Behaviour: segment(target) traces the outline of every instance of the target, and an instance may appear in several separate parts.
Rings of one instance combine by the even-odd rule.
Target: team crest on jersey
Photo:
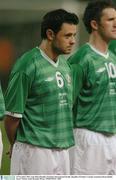
[[[68,84],[71,84],[71,78],[69,74],[67,74],[66,77]]]

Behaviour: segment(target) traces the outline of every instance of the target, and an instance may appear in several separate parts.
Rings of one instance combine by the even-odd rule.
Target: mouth
[[[72,47],[69,48],[69,46],[65,51],[66,54],[68,54],[72,51]]]
[[[74,46],[71,46],[66,48],[69,50],[72,50],[72,47]]]
[[[113,30],[112,33],[116,33],[116,30]]]

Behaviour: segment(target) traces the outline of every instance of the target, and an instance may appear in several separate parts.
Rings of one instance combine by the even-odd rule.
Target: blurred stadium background
[[[72,12],[74,12],[79,16],[80,20],[79,27],[79,31],[77,37],[77,42],[74,49],[81,45],[88,39],[88,35],[83,25],[82,21],[82,17],[84,9],[86,5],[90,0],[57,0],[59,1],[53,0],[0,0],[0,79],[2,84],[2,88],[5,93],[5,91],[7,86],[9,74],[12,67],[15,61],[21,54],[35,46],[39,45],[40,41],[41,41],[40,36],[40,26],[41,20],[44,14],[49,11],[52,10],[59,8],[63,8]],[[8,175],[9,173],[9,166],[10,162],[9,158],[6,154],[9,148],[9,145],[8,140],[5,133],[4,128],[3,121],[0,125],[2,131],[4,147],[4,150],[2,162],[2,167],[0,173],[0,174],[4,175]]]

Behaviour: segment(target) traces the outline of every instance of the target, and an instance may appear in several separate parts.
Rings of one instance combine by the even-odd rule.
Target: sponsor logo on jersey
[[[54,79],[54,77],[48,77],[48,78],[44,80],[48,82],[55,80]]]
[[[100,68],[96,71],[99,73],[100,73],[106,70],[106,68],[104,67]]]

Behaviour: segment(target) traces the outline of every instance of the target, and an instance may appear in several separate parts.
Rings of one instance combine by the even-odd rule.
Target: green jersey
[[[0,86],[0,120],[3,119],[4,113],[5,113],[5,109],[4,100],[2,92],[1,85]]]
[[[112,133],[116,133],[116,60],[115,56],[113,53],[109,52],[105,55],[99,52],[92,47],[88,44],[86,44],[80,48],[70,59],[69,57],[69,62],[71,65],[73,71],[74,85],[74,126],[80,128],[86,128],[90,130],[101,132]]]
[[[112,40],[109,45],[109,49],[116,55],[116,40]]]
[[[56,64],[43,53],[39,48],[35,48],[30,51],[26,53],[18,60],[13,69],[11,74],[9,83],[8,88],[6,92],[5,98],[7,114],[12,113],[9,115],[17,117],[21,117],[20,125],[17,131],[17,135],[16,140],[47,148],[67,148],[74,145],[73,132],[73,126],[71,110],[72,110],[72,91],[71,74],[70,69],[66,61],[61,55],[58,60]]]

